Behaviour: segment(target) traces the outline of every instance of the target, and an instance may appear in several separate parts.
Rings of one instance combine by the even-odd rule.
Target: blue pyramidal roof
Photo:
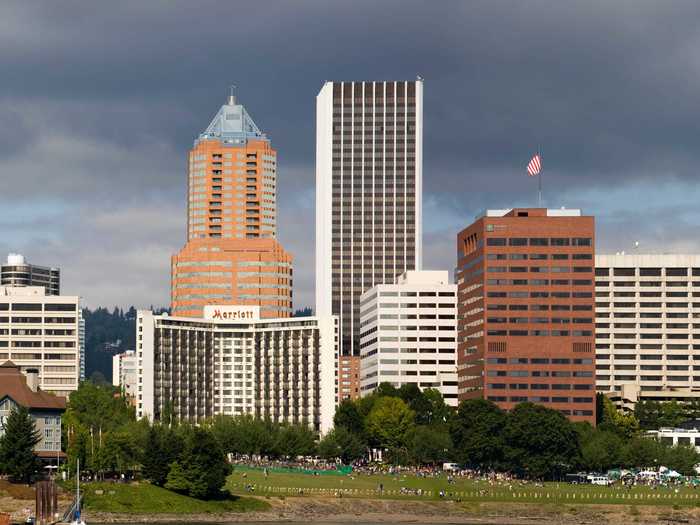
[[[225,143],[238,144],[245,144],[249,139],[268,140],[266,136],[258,127],[248,113],[243,105],[236,104],[235,98],[230,96],[227,104],[222,105],[213,119],[204,132],[200,134],[195,143],[200,140],[213,138],[218,139]]]

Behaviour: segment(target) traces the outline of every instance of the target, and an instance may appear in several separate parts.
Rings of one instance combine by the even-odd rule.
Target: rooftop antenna
[[[234,92],[237,87],[234,83],[230,87],[230,93],[228,99],[228,105],[235,105],[236,103]]]

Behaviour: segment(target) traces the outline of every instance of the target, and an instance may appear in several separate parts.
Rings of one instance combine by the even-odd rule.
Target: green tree
[[[279,427],[277,433],[275,446],[276,456],[287,458],[294,458],[298,456],[309,456],[314,454],[316,449],[316,434],[306,425],[300,425],[284,424]]]
[[[170,489],[185,493],[192,497],[200,499],[220,497],[227,476],[230,470],[220,444],[209,430],[199,427],[194,427],[190,433],[186,442],[184,450],[177,461],[172,463],[165,486]]]
[[[429,424],[431,405],[419,387],[414,383],[404,383],[397,391],[398,397],[400,397],[415,414],[415,419],[417,424]]]
[[[408,452],[409,457],[413,463],[420,465],[429,464],[433,465],[446,461],[451,454],[452,444],[449,433],[446,428],[442,427],[421,425],[415,427],[408,432],[407,440]]]
[[[336,409],[334,417],[334,428],[343,427],[352,433],[359,436],[364,433],[364,422],[363,417],[358,408],[357,404],[351,400],[345,400],[340,403]]]
[[[367,417],[366,424],[368,435],[372,441],[381,447],[389,449],[404,447],[406,443],[406,434],[413,427],[415,413],[400,399],[396,397],[380,397],[374,404],[372,409]]]
[[[636,436],[626,442],[624,452],[626,465],[631,468],[654,468],[660,465],[663,459],[665,453],[663,444],[653,438],[641,436]]]
[[[360,459],[365,455],[366,449],[366,445],[357,434],[351,432],[346,428],[341,426],[335,428],[325,436],[321,440],[318,445],[318,451],[320,456],[331,461],[339,457],[344,464],[350,464],[355,461]]]
[[[644,400],[640,400],[635,405],[634,413],[640,425],[640,428],[646,430],[652,430],[660,428],[661,412],[661,405],[658,401]]]
[[[507,414],[491,401],[480,399],[470,399],[460,403],[450,425],[450,432],[454,449],[454,457],[460,463],[474,468],[497,468],[503,460],[504,445],[503,432],[507,418]]]
[[[29,483],[31,479],[41,468],[41,463],[34,452],[34,448],[41,440],[40,432],[36,430],[34,420],[25,407],[20,407],[13,408],[5,423],[5,432],[0,441],[0,471],[9,476],[10,480],[16,482]]]
[[[95,432],[108,432],[135,420],[135,410],[121,394],[117,388],[110,385],[98,386],[89,381],[85,381],[80,384],[78,389],[70,394],[68,405],[64,418],[65,423],[69,426],[80,425]]]
[[[428,388],[423,391],[423,394],[428,404],[428,412],[424,415],[425,424],[432,425],[449,425],[451,420],[454,416],[454,409],[445,403],[444,397],[439,390],[432,388]]]
[[[166,426],[158,424],[154,424],[149,430],[147,441],[142,459],[142,475],[156,485],[162,486],[166,483],[171,466],[181,454],[184,444],[180,434]]]
[[[675,446],[667,447],[664,456],[664,464],[669,468],[677,471],[683,475],[690,476],[696,474],[694,466],[700,463],[700,455],[696,450],[694,446],[689,444],[680,444]]]
[[[597,415],[598,421],[598,428],[616,433],[626,438],[630,438],[639,432],[639,422],[633,413],[627,414],[617,410],[611,400],[603,394],[597,394],[597,405],[598,411]]]
[[[519,403],[508,415],[504,431],[506,464],[510,470],[524,477],[534,479],[557,478],[570,469],[579,455],[578,437],[575,428],[560,412],[532,403]]]
[[[399,397],[399,391],[391,383],[387,382],[381,382],[373,392],[379,397]]]
[[[625,456],[624,443],[622,439],[617,433],[603,430],[594,430],[581,446],[581,460],[583,468],[590,471],[601,472],[605,472],[611,468],[621,466],[625,460]]]
[[[183,468],[179,462],[175,461],[170,465],[165,486],[168,490],[184,494],[189,494],[190,485]]]
[[[676,427],[687,418],[686,417],[684,407],[676,401],[672,401],[668,402],[663,402],[661,409],[661,417],[659,421],[660,425],[666,427]]]

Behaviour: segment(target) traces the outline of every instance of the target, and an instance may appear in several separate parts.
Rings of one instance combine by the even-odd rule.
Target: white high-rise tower
[[[422,115],[423,81],[399,81],[326,82],[317,97],[316,204],[316,315],[338,315],[341,334],[341,353],[346,356],[359,356],[360,326],[360,294],[378,284],[395,282],[396,277],[406,270],[421,270],[422,148]]]

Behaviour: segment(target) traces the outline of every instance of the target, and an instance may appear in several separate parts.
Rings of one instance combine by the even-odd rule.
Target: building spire
[[[228,105],[235,105],[236,103],[234,92],[237,87],[234,83],[230,87],[230,91],[228,99]]]

